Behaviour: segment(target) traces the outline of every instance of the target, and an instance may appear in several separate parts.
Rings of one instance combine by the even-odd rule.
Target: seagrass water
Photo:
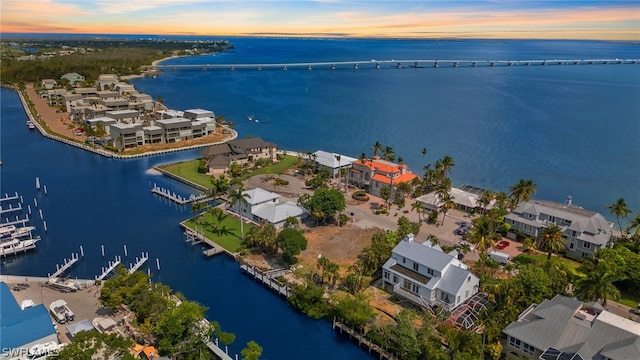
[[[369,155],[375,140],[392,147],[417,174],[423,164],[430,163],[448,153],[456,162],[451,176],[455,185],[468,184],[504,192],[519,178],[531,178],[539,186],[535,198],[562,202],[570,194],[574,203],[612,218],[604,207],[622,196],[633,210],[640,211],[640,65],[564,65],[554,66],[450,68],[354,69],[270,70],[190,70],[166,71],[157,78],[133,80],[135,86],[174,109],[205,108],[236,122],[240,136],[260,136],[284,149],[311,151],[321,149],[358,157],[363,151]],[[114,255],[123,256],[123,245],[128,247],[127,263],[142,251],[149,252],[153,279],[162,282],[209,307],[208,318],[219,321],[223,329],[238,335],[229,352],[238,353],[250,339],[264,347],[264,359],[349,359],[368,358],[367,354],[333,332],[328,322],[311,320],[291,309],[285,301],[240,273],[238,265],[222,256],[204,260],[200,248],[185,244],[177,222],[192,216],[188,207],[178,206],[149,193],[154,183],[186,196],[195,191],[149,171],[153,165],[199,157],[200,150],[132,160],[111,160],[46,139],[27,129],[17,94],[1,88],[0,147],[0,193],[18,191],[33,208],[35,198],[49,229],[45,234],[39,215],[33,221],[43,238],[35,252],[2,261],[1,273],[44,276],[82,245],[86,256],[69,272],[72,277],[93,278]],[[172,59],[167,64],[319,62],[326,61],[412,59],[454,59],[487,60],[612,58],[640,58],[639,46],[630,43],[557,41],[454,41],[265,39],[233,38],[234,50],[221,54]],[[35,190],[35,176],[48,188],[48,194]],[[421,151],[424,147],[429,151],[423,162]],[[162,268],[158,272],[154,259],[158,259]],[[260,122],[246,120],[250,114]]]

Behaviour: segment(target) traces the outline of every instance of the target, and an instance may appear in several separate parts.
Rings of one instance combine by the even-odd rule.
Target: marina
[[[190,203],[207,200],[208,196],[204,194],[200,195],[196,195],[192,194],[187,198],[181,196],[176,194],[176,193],[160,187],[154,184],[151,190],[151,192],[158,195],[168,199],[180,205],[190,204]]]

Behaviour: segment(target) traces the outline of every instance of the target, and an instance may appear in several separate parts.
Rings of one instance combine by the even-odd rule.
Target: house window
[[[530,213],[527,213],[525,214],[528,219],[533,219],[534,217],[534,215]]]
[[[588,249],[590,249],[592,244],[588,242],[583,242],[583,248]]]
[[[413,284],[412,282],[411,290],[413,293],[418,294],[419,290],[419,288],[417,284]]]
[[[413,266],[414,271],[418,272],[419,268],[419,264],[415,262],[414,261]]]
[[[398,283],[398,279],[397,275],[393,275],[393,279],[392,280],[394,284],[397,283]]]
[[[384,277],[385,279],[389,279],[390,277],[390,273],[387,271],[384,272]]]
[[[468,298],[469,296],[469,292],[468,288],[465,292],[465,298]]]
[[[534,355],[535,352],[535,348],[532,346],[526,343],[523,343],[522,349],[525,353],[530,355]]]
[[[434,273],[434,270],[430,268],[427,268],[427,274],[432,275],[433,277]]]
[[[572,250],[574,249],[574,244],[572,241],[569,245],[569,249]]]
[[[571,237],[578,237],[578,232],[576,231],[572,231],[571,235],[573,236]]]
[[[404,257],[402,257],[402,263],[405,264],[406,262],[406,258]]]
[[[513,337],[510,337],[509,341],[509,345],[515,348],[521,349],[521,342],[520,340]]]

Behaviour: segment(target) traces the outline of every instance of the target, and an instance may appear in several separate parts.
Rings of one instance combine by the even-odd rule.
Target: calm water
[[[365,69],[363,64],[359,70],[264,70],[260,72],[252,70],[190,70],[168,71],[156,79],[140,79],[133,82],[142,91],[163,98],[168,106],[178,109],[199,107],[211,109],[236,123],[241,135],[261,136],[283,148],[302,151],[329,150],[357,157],[363,152],[371,155],[371,145],[376,141],[392,147],[418,174],[422,164],[421,148],[429,149],[424,163],[430,163],[447,154],[454,158],[455,164],[452,175],[454,185],[469,184],[504,192],[520,178],[532,178],[537,185],[537,198],[561,202],[570,194],[575,204],[602,213],[612,219],[604,207],[620,197],[624,197],[632,210],[640,210],[640,69],[640,65],[590,66],[524,66],[504,67],[396,69]],[[402,41],[264,39],[231,39],[236,48],[224,54],[173,59],[166,64],[265,63],[385,59],[472,59],[487,60],[542,59],[640,58],[640,45],[602,42],[549,41]],[[248,122],[245,117],[252,114],[266,124]]]
[[[456,162],[452,177],[456,185],[469,184],[503,191],[520,178],[531,178],[538,184],[537,198],[560,201],[572,194],[574,203],[610,216],[603,207],[623,196],[633,210],[640,210],[640,146],[640,65],[392,69],[255,71],[169,71],[155,79],[140,79],[133,81],[140,91],[164,98],[166,104],[174,109],[207,108],[237,123],[239,134],[260,136],[286,149],[306,151],[329,150],[357,157],[376,141],[392,147],[414,169],[421,167],[423,146],[429,150],[425,163],[449,154]],[[367,354],[333,333],[327,322],[310,320],[290,309],[286,302],[239,273],[238,265],[223,257],[205,260],[198,249],[185,244],[177,223],[191,215],[188,208],[177,206],[150,193],[153,182],[186,196],[194,191],[148,171],[153,165],[197,157],[199,150],[134,160],[118,161],[86,153],[42,137],[26,128],[24,113],[14,92],[1,88],[0,147],[0,193],[18,191],[34,211],[34,224],[43,230],[32,199],[36,199],[49,228],[35,253],[2,262],[1,273],[44,276],[82,245],[87,256],[72,270],[72,276],[93,278],[112,256],[123,255],[123,245],[127,244],[130,262],[141,251],[149,251],[154,279],[167,284],[209,307],[208,318],[218,320],[224,329],[238,335],[231,351],[239,352],[250,339],[265,347],[265,359],[347,359],[368,358]],[[491,59],[640,58],[637,45],[596,42],[538,41],[461,41],[453,42],[259,39],[231,39],[237,49],[224,54],[175,59],[168,63],[250,63],[418,58],[429,59]],[[48,194],[35,191],[35,177],[47,186]],[[262,122],[253,124],[245,119],[252,114]],[[106,258],[100,255],[100,245],[105,245]],[[160,259],[161,271],[155,268],[155,258]]]

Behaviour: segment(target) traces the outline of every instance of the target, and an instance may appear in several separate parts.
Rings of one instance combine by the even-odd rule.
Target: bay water
[[[576,204],[614,219],[604,207],[622,196],[633,210],[640,211],[640,65],[623,65],[584,65],[453,68],[352,69],[274,70],[190,70],[164,71],[159,77],[132,80],[139,91],[162,97],[166,105],[173,109],[204,108],[235,122],[240,136],[260,136],[284,149],[303,151],[327,150],[355,157],[364,152],[370,155],[375,140],[392,147],[417,174],[423,165],[448,154],[454,158],[453,184],[468,184],[504,192],[520,178],[532,178],[538,187],[535,198],[562,202],[570,194]],[[149,268],[155,281],[161,281],[210,308],[206,317],[220,322],[224,330],[238,335],[229,352],[238,353],[250,339],[264,347],[264,359],[368,359],[368,354],[333,332],[326,320],[311,320],[291,309],[285,301],[240,273],[238,264],[222,256],[204,260],[199,246],[186,245],[177,223],[192,216],[188,207],[176,205],[149,193],[153,183],[185,196],[196,191],[149,171],[155,165],[200,157],[200,149],[131,160],[107,159],[42,137],[25,126],[26,117],[15,92],[1,88],[0,147],[0,193],[20,193],[33,210],[33,222],[43,238],[35,252],[2,260],[1,273],[45,277],[82,245],[86,256],[69,272],[72,277],[93,278],[108,261],[128,248],[127,264],[143,251],[150,254]],[[638,44],[583,41],[477,41],[345,40],[232,38],[235,49],[225,53],[172,59],[165,64],[262,63],[408,59],[454,59],[487,60],[618,58],[640,58]],[[48,191],[34,189],[36,176]],[[44,233],[40,210],[49,230]],[[249,114],[260,122],[247,121]],[[429,150],[423,160],[421,148]]]

